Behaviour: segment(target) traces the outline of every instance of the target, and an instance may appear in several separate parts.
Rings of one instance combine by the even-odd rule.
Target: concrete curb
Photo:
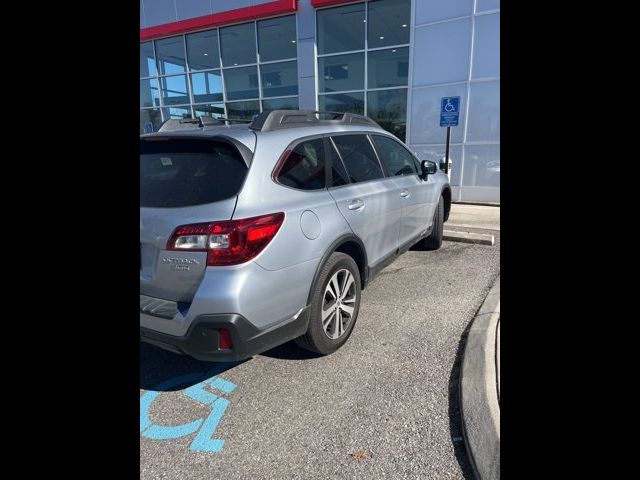
[[[443,240],[456,242],[476,244],[486,245],[493,246],[495,242],[495,238],[493,234],[484,234],[480,233],[468,232],[449,230],[443,230]]]
[[[460,407],[462,419],[462,429],[467,449],[476,477],[481,480],[498,480],[500,476],[500,412],[498,394],[496,364],[496,336],[500,313],[500,276],[498,275],[490,291],[473,320],[467,337],[462,364],[460,380]]]
[[[470,229],[481,230],[500,231],[500,226],[498,225],[490,225],[488,226],[484,225],[462,224],[457,224],[449,222],[447,222],[447,226],[449,227],[458,228],[463,228]]]

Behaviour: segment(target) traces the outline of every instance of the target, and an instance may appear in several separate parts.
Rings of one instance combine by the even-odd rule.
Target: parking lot
[[[360,313],[352,336],[342,349],[327,357],[317,357],[289,343],[241,363],[219,364],[201,362],[140,344],[141,365],[140,376],[141,414],[140,458],[141,478],[223,479],[320,478],[429,478],[473,478],[462,438],[458,405],[458,377],[463,334],[499,272],[499,231],[495,231],[495,247],[447,242],[436,252],[411,250],[387,268],[363,293]]]

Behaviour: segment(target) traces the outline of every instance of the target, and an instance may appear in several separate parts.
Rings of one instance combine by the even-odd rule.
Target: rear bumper
[[[306,332],[308,324],[309,308],[305,307],[293,317],[266,330],[260,330],[242,316],[237,314],[200,315],[193,320],[185,336],[175,336],[140,326],[140,340],[145,342],[176,353],[185,354],[204,361],[232,361],[245,359],[268,350],[272,348],[302,335]],[[218,331],[221,327],[229,330],[232,341],[232,349],[218,349]]]

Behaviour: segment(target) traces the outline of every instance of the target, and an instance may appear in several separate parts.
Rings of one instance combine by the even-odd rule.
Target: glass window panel
[[[256,63],[256,50],[255,27],[254,23],[249,23],[220,29],[220,36],[223,65],[230,66]]]
[[[397,86],[406,86],[408,82],[409,47],[395,49],[372,51],[368,53],[368,88],[381,88]]]
[[[315,190],[324,188],[326,183],[325,164],[324,140],[321,138],[304,142],[297,145],[289,154],[285,162],[279,170],[277,181],[283,185],[302,190]]]
[[[179,107],[162,108],[165,119],[180,119],[191,118],[191,110],[189,106]]]
[[[349,112],[359,114],[364,114],[364,92],[356,92],[352,93],[344,94],[320,95],[319,98],[319,109],[322,111]]]
[[[228,100],[244,99],[255,98],[259,98],[258,84],[257,67],[251,66],[224,70],[224,78],[227,96]]]
[[[201,70],[220,67],[219,58],[218,33],[217,29],[186,35],[186,42],[189,67],[192,70]]]
[[[364,53],[350,54],[318,58],[319,66],[319,92],[343,91],[364,89]]]
[[[204,116],[214,118],[225,117],[224,104],[222,103],[211,103],[213,104],[199,105],[193,105],[194,113],[195,117],[200,117]]]
[[[159,106],[159,100],[158,83],[156,79],[147,79],[140,81],[140,107],[146,107]]]
[[[406,118],[407,96],[407,89],[395,89],[393,90],[387,90],[368,92],[367,97],[368,102],[367,109],[367,115],[378,123],[381,127],[394,135],[404,142],[406,137]]]
[[[408,152],[405,148],[396,141],[390,138],[379,135],[372,135],[377,151],[382,162],[391,176],[413,175],[418,173],[414,156]]]
[[[317,11],[317,20],[318,54],[323,54],[364,49],[365,31],[365,3]]]
[[[157,59],[159,71],[161,75],[180,73],[184,72],[186,68],[184,45],[182,36],[178,36],[155,41]]]
[[[263,93],[263,97],[268,97],[294,95],[298,95],[298,86],[297,61],[288,62],[262,65],[260,67]]]
[[[368,2],[369,7],[368,20],[368,48],[375,48],[390,45],[408,44],[410,41],[410,28],[411,0],[377,0]]]
[[[228,118],[235,119],[245,119],[252,120],[254,115],[260,114],[260,108],[259,101],[228,102],[226,105]]]
[[[189,99],[186,80],[186,75],[177,75],[179,76],[165,77],[161,77],[160,80],[164,105],[189,104]]]
[[[350,179],[353,183],[373,180],[384,177],[384,174],[371,145],[366,135],[360,134],[355,135],[337,135],[332,138],[339,152],[348,173]]]
[[[294,97],[290,98],[284,98],[267,100],[263,100],[262,104],[263,108],[263,111],[269,111],[282,109],[286,109],[297,110],[299,107],[299,102],[298,97]]]
[[[156,68],[152,42],[146,42],[141,44],[140,45],[140,77],[145,77],[158,75]]]
[[[297,57],[296,32],[296,23],[295,16],[281,17],[258,22],[258,36],[260,61],[262,62]]]
[[[159,109],[147,109],[143,110],[140,110],[140,134],[147,133],[152,133],[153,131],[157,131],[162,123],[161,115]]]
[[[218,70],[193,74],[191,75],[192,87],[192,91],[194,102],[214,102],[223,100],[222,83],[221,72]]]

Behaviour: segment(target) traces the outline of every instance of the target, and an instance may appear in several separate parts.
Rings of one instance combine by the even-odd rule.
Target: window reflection
[[[224,78],[227,95],[227,99],[231,100],[242,99],[259,98],[258,83],[257,68],[253,66],[251,67],[247,67],[228,69],[224,71]]]
[[[298,95],[297,62],[292,62],[287,62],[263,65],[261,67],[262,85],[264,97],[268,97],[294,95]]]
[[[408,84],[409,48],[405,47],[402,48],[384,50],[380,50],[369,52],[368,61],[368,88],[381,88],[399,86],[404,86]]]
[[[356,92],[358,93],[339,94],[323,95],[319,96],[319,106],[321,111],[349,112],[359,114],[364,114],[364,92]]]
[[[192,85],[192,90],[194,102],[208,102],[223,101],[222,85],[222,80],[220,71],[215,71],[193,74],[191,75]]]
[[[298,97],[292,97],[290,98],[283,98],[277,99],[263,100],[262,105],[263,111],[271,111],[275,110],[284,109],[296,110],[299,108],[299,104]]]
[[[319,58],[319,91],[324,92],[358,90],[364,88],[364,53],[356,53],[358,54],[339,55]]]
[[[317,11],[317,28],[318,54],[324,54],[364,49],[365,23],[365,3]]]
[[[218,33],[218,29],[186,35],[187,52],[189,67],[192,70],[202,70],[220,67],[219,58]]]
[[[179,76],[161,77],[160,82],[163,95],[163,101],[165,105],[189,104],[189,100],[185,75],[177,75]]]
[[[258,42],[260,61],[263,62],[297,57],[296,26],[295,16],[283,17],[260,21],[258,23]]]
[[[406,115],[407,89],[393,89],[395,90],[368,91],[367,98],[368,103],[367,108],[368,116],[377,122],[381,127],[397,136],[400,140],[405,141],[406,135]]]
[[[167,75],[185,72],[186,67],[184,46],[183,41],[183,36],[173,37],[156,41],[156,57],[157,55],[158,68],[160,75]]]
[[[258,101],[244,101],[242,102],[230,102],[226,103],[228,118],[235,119],[243,119],[252,120],[254,115],[260,114],[260,106]]]
[[[255,23],[249,23],[220,29],[220,36],[223,65],[228,66],[242,65],[256,63]]]
[[[368,18],[368,48],[373,48],[394,45],[406,44],[410,42],[410,27],[409,29],[411,0],[376,0],[368,2],[369,11]]]

